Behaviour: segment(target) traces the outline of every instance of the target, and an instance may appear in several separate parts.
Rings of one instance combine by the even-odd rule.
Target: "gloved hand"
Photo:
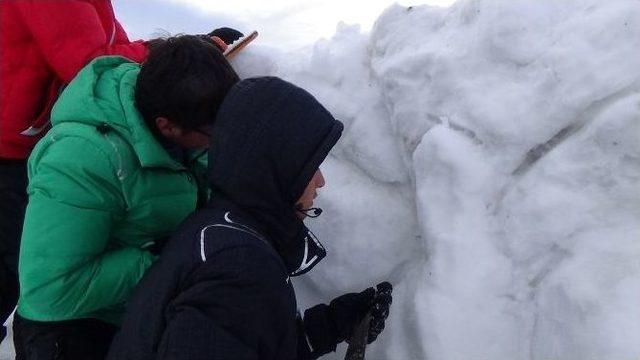
[[[234,29],[226,27],[222,27],[214,30],[207,35],[210,37],[217,37],[224,41],[225,44],[230,45],[237,40],[244,36],[242,33]]]
[[[234,29],[226,27],[222,27],[214,30],[206,35],[198,35],[203,39],[207,41],[211,42],[219,48],[222,53],[227,49],[227,47],[240,38],[244,36],[242,33]]]
[[[392,302],[392,287],[390,283],[384,282],[377,285],[376,290],[372,287],[358,293],[351,293],[343,295],[331,301],[329,305],[321,304],[307,310],[304,317],[304,328],[313,349],[314,354],[319,355],[335,350],[337,344],[350,338],[353,331],[369,312],[372,316],[368,336],[368,343],[373,342],[385,327],[385,321],[389,314],[389,309]]]
[[[378,335],[385,329],[385,321],[388,317],[392,300],[392,293],[393,289],[391,284],[388,282],[384,282],[377,285],[376,293],[371,310],[371,319],[367,341],[369,344],[376,340]]]

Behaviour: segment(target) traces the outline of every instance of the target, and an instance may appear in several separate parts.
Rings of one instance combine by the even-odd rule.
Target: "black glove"
[[[209,37],[216,36],[222,40],[228,45],[230,45],[237,40],[244,36],[242,33],[234,29],[226,27],[222,27],[214,30],[208,34]]]
[[[371,309],[371,316],[372,316],[369,329],[367,341],[369,344],[376,340],[377,336],[385,329],[385,321],[389,314],[390,306],[392,303],[392,285],[388,282],[384,282],[377,285],[376,295],[374,298],[373,305]]]
[[[329,305],[321,304],[307,310],[304,317],[304,328],[312,347],[315,355],[321,355],[335,350],[337,344],[349,339],[354,330],[369,312],[372,316],[367,340],[369,344],[374,341],[384,328],[385,321],[389,314],[389,308],[392,302],[392,287],[390,283],[384,282],[377,285],[377,290],[372,287],[358,293],[351,293],[343,295],[331,301]]]

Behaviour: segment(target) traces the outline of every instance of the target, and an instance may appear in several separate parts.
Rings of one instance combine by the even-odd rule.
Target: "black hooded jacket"
[[[289,278],[307,272],[324,257],[324,249],[296,215],[294,205],[320,165],[340,137],[343,126],[307,92],[278,78],[258,78],[241,81],[233,87],[221,107],[213,129],[214,134],[209,155],[209,181],[212,192],[209,205],[188,218],[164,248],[161,256],[136,288],[120,331],[111,348],[109,359],[311,359],[335,349],[335,344],[323,334],[330,325],[322,314],[324,308],[318,306],[304,322],[298,314],[294,291]]]

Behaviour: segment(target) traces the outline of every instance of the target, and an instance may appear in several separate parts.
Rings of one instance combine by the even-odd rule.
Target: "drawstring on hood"
[[[213,130],[213,138],[209,156],[209,181],[212,192],[212,205],[219,197],[236,204],[240,209],[257,222],[258,231],[264,234],[278,252],[292,275],[300,275],[308,271],[326,255],[325,250],[317,239],[305,226],[297,214],[295,204],[319,167],[341,135],[343,127],[314,97],[304,90],[283,80],[271,77],[244,80],[235,85],[229,92],[218,113]]]
[[[316,218],[320,216],[322,214],[323,210],[320,208],[309,208],[307,209],[297,209],[297,211],[303,214],[308,217],[312,218]]]

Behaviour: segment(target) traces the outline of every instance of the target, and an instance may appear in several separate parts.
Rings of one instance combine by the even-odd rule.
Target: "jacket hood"
[[[65,89],[56,103],[51,114],[51,121],[53,126],[64,123],[81,123],[118,132],[133,148],[143,167],[165,167],[178,169],[180,165],[173,160],[151,133],[135,105],[135,85],[141,66],[123,57],[115,56],[106,56],[97,58],[83,68]]]
[[[264,77],[245,80],[238,83],[230,90],[218,113],[213,129],[213,137],[209,155],[209,181],[212,192],[212,202],[219,195],[230,201],[257,220],[261,228],[287,263],[291,256],[296,257],[310,237],[314,243],[319,244],[297,216],[294,206],[318,168],[342,134],[343,126],[314,97],[304,90],[279,78]]]

